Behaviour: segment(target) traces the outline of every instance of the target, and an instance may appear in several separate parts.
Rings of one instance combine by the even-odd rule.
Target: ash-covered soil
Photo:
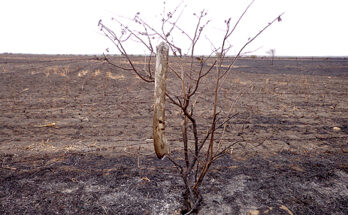
[[[167,160],[159,160],[154,156],[145,156],[140,158],[127,156],[119,154],[107,155],[92,153],[64,153],[58,154],[32,156],[19,158],[14,155],[2,155],[2,168],[0,178],[2,189],[0,193],[1,204],[0,209],[1,214],[180,214],[181,202],[182,182],[176,171],[175,167]],[[203,199],[200,214],[244,214],[257,211],[261,214],[329,214],[344,215],[348,213],[348,156],[343,154],[327,155],[298,155],[284,151],[268,157],[256,155],[243,160],[236,159],[232,156],[225,156],[215,164],[202,187]]]
[[[1,54],[0,62],[0,214],[180,214],[183,184],[174,166],[167,160],[158,160],[152,152],[152,118],[153,84],[144,83],[131,72],[118,70],[90,56],[50,56]],[[348,61],[344,59],[276,59],[272,66],[269,59],[240,59],[222,86],[219,107],[222,116],[231,109],[234,116],[229,122],[222,139],[225,145],[238,140],[231,152],[214,164],[202,187],[203,199],[199,214],[348,214]],[[195,111],[200,135],[204,134],[209,126],[213,90],[213,72],[202,84],[197,93]],[[180,112],[168,103],[166,132],[174,156],[181,162]],[[175,94],[179,86],[172,73],[168,76],[168,90]],[[144,58],[134,58],[139,68],[143,67]],[[119,57],[113,59],[117,64],[125,66],[125,60]],[[223,133],[219,130],[217,137]]]

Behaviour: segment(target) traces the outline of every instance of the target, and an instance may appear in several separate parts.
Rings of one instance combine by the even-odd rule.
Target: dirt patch
[[[0,55],[0,185],[0,214],[7,214],[180,214],[182,183],[175,169],[168,160],[156,160],[152,146],[152,117],[153,85],[144,83],[132,73],[117,70],[89,56]],[[223,140],[224,144],[239,140],[230,154],[217,161],[203,185],[203,201],[199,214],[244,214],[248,213],[274,214],[348,214],[348,155],[348,62],[342,59],[288,60],[276,60],[272,67],[267,59],[241,59],[237,64],[233,72],[222,85],[220,110],[227,110],[232,106],[235,116],[228,123]],[[204,80],[197,94],[196,114],[200,135],[206,132],[210,114],[212,76]],[[168,103],[167,118],[167,136],[174,155],[180,160],[180,113]],[[179,87],[172,73],[168,78],[168,88],[172,93]],[[140,69],[143,58],[135,58]],[[115,62],[122,63],[125,59],[115,58]]]

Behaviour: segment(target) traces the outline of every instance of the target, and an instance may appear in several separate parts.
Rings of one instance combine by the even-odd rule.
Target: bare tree
[[[275,51],[275,49],[271,49],[267,51],[267,55],[268,53],[271,57],[271,65],[275,64],[274,63]]]
[[[189,214],[197,210],[202,199],[200,187],[213,162],[230,150],[237,141],[222,145],[223,139],[226,129],[226,125],[237,113],[232,113],[232,109],[221,111],[219,93],[228,75],[232,70],[234,64],[246,47],[275,22],[281,20],[282,13],[267,24],[255,34],[251,36],[233,57],[227,57],[231,49],[230,38],[255,0],[252,0],[233,25],[230,18],[225,21],[225,30],[220,44],[212,50],[210,55],[203,57],[197,57],[195,53],[198,42],[202,41],[202,34],[210,23],[205,10],[192,15],[196,18],[196,24],[188,32],[178,25],[184,9],[181,4],[167,13],[164,5],[161,24],[158,28],[142,19],[139,12],[132,19],[128,19],[135,27],[116,19],[113,20],[122,28],[117,32],[112,30],[101,21],[98,22],[101,30],[113,43],[117,49],[127,60],[129,65],[125,67],[114,64],[106,55],[104,60],[119,69],[134,71],[144,82],[154,82],[152,61],[155,54],[154,41],[163,41],[167,46],[172,56],[168,58],[168,67],[180,83],[181,88],[174,92],[165,91],[166,99],[179,109],[182,115],[181,134],[183,142],[182,151],[183,162],[175,156],[166,153],[167,149],[163,152],[170,161],[176,166],[185,185],[185,190],[184,194],[185,206],[184,212]],[[195,111],[198,97],[197,93],[203,80],[209,76],[209,80],[215,81],[214,88],[210,91],[213,95],[209,128],[205,133],[199,132],[197,118]],[[126,42],[136,41],[148,50],[149,54],[144,69],[136,66],[126,48]],[[185,40],[190,44],[186,52],[180,42],[175,42],[175,35],[181,34]],[[189,141],[189,135],[193,136],[193,142]],[[157,154],[160,159],[163,154]],[[217,133],[220,128],[221,132]]]

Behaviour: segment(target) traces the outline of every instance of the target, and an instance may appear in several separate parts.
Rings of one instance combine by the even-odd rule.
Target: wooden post
[[[164,155],[169,154],[169,146],[166,139],[165,134],[165,105],[166,83],[166,75],[168,68],[168,57],[169,47],[163,42],[157,46],[155,77],[154,103],[153,131],[154,145],[156,154],[159,159],[163,158]]]

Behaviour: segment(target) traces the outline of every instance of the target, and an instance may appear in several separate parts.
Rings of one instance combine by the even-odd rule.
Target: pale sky
[[[112,54],[117,53],[112,44],[106,37],[101,34],[97,25],[100,19],[110,26],[114,26],[111,17],[132,17],[139,11],[149,24],[157,25],[160,21],[163,8],[163,0],[49,0],[0,0],[0,53],[64,54],[102,54],[108,47]],[[255,34],[278,15],[285,12],[282,17],[283,21],[275,23],[250,46],[244,51],[255,51],[251,54],[266,55],[268,50],[275,49],[277,56],[348,56],[348,0],[256,0],[234,34],[228,42],[233,46],[232,52],[238,50],[247,39]],[[192,16],[193,12],[198,12],[205,8],[208,13],[208,19],[212,20],[204,32],[201,40],[198,45],[197,54],[209,54],[212,48],[207,38],[219,47],[224,30],[224,20],[230,18],[235,21],[250,2],[250,0],[188,0],[183,3],[187,6],[179,24],[190,33],[196,21]],[[138,44],[129,45],[128,53],[141,54],[146,54],[145,49]],[[168,0],[167,10],[178,4],[182,0]],[[177,38],[178,46],[185,46],[183,38]]]

